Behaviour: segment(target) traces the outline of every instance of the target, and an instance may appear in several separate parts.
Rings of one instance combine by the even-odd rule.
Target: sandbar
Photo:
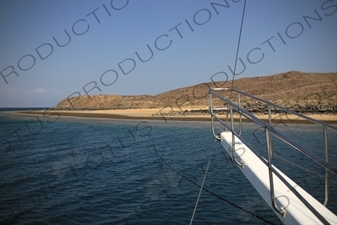
[[[168,108],[164,109],[160,108],[151,108],[147,109],[128,109],[94,110],[52,110],[44,111],[39,110],[23,111],[19,113],[32,114],[38,114],[66,116],[85,117],[104,118],[125,119],[148,120],[164,120],[193,121],[210,121],[211,117],[210,114],[180,115],[170,115],[169,113],[172,111],[179,111],[179,108],[175,109]],[[306,120],[295,115],[288,115],[272,114],[272,121],[274,122],[285,121],[291,123],[309,123]],[[311,114],[305,116],[328,123],[337,124],[337,115],[335,114],[331,115],[327,114]],[[265,121],[268,121],[268,115],[254,114],[256,117]],[[223,115],[218,115],[222,119],[227,119],[225,112]],[[238,121],[239,115],[234,115],[235,121]],[[248,122],[250,121],[242,116],[242,120]],[[183,111],[191,109],[180,109]]]

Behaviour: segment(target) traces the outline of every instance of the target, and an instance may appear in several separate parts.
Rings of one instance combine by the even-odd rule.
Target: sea
[[[28,109],[1,109],[0,117],[0,224],[148,224],[191,224],[230,224],[283,224],[233,162],[213,136],[210,121],[131,120],[71,117],[61,116],[51,111],[43,115],[27,115],[14,112]],[[301,186],[320,201],[324,203],[324,169],[302,153],[273,137],[274,164]],[[272,124],[275,128],[320,157],[324,157],[324,144],[321,127],[313,124],[295,124],[285,122]],[[266,156],[266,147],[264,130],[251,123],[243,123],[241,137],[254,149]],[[337,133],[328,129],[329,162],[337,167]],[[332,174],[328,208],[337,215],[337,177]],[[219,124],[215,124],[215,133],[221,132],[224,128]],[[237,122],[234,127],[239,131]]]

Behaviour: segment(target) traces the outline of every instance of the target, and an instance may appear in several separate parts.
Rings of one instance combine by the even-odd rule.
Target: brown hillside
[[[296,71],[292,71],[273,75],[249,78],[243,78],[233,81],[211,83],[212,82],[181,88],[154,95],[127,96],[113,95],[98,95],[89,97],[83,96],[77,98],[65,99],[58,103],[56,109],[119,109],[142,108],[184,107],[189,107],[197,109],[209,107],[208,87],[232,87],[249,93],[258,97],[273,101],[285,106],[290,107],[299,106],[303,108],[313,107],[317,109],[327,109],[336,113],[337,107],[337,73],[304,73]],[[245,102],[251,103],[249,99],[241,99]]]

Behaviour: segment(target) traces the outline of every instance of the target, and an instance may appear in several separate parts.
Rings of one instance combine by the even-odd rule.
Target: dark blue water
[[[212,157],[205,185],[207,192],[203,190],[193,224],[282,224],[242,174],[234,167],[219,143],[213,141],[209,122],[126,121],[122,120],[101,119],[49,116],[26,116],[5,112],[0,115],[0,224],[189,224],[198,195],[200,186],[210,155]],[[275,164],[319,199],[323,200],[324,196],[323,173],[322,169],[304,156],[286,147],[279,147],[275,139]],[[288,135],[309,148],[317,154],[322,155],[321,129],[311,125],[281,125],[279,129],[287,131]],[[245,124],[243,136],[253,146],[263,153],[265,145],[262,131],[250,124]],[[329,208],[337,214],[337,178],[333,177]],[[333,132],[329,137],[332,162],[337,162],[337,135]]]
[[[22,107],[24,108],[20,107],[13,107],[9,108],[0,108],[0,112],[16,111],[20,111],[35,110],[46,110],[49,108],[47,107]]]

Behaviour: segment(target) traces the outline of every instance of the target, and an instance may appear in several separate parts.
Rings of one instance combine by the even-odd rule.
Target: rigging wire
[[[251,214],[251,216],[256,218],[257,217],[255,213],[254,214],[254,210],[260,205],[251,205],[251,200],[249,194],[245,191],[244,191],[244,195],[245,195],[246,202],[252,210],[253,214]],[[233,168],[235,172],[237,178],[238,176],[239,178],[239,172],[237,168],[238,168],[231,157],[229,157]],[[242,190],[246,190],[245,189],[243,183],[241,179],[238,180],[240,187],[241,185]]]
[[[318,177],[322,179],[325,179],[325,176],[319,174],[319,173],[312,171],[309,169],[307,169],[299,165],[276,154],[274,154],[273,157],[277,158],[291,165],[300,169],[302,169],[302,170],[317,176]],[[332,182],[336,184],[337,184],[337,182],[331,178],[330,177],[330,182]]]
[[[241,39],[243,27],[244,18],[246,6],[246,0],[244,2],[243,10],[242,12],[241,23],[240,28],[238,41],[236,55],[234,67],[234,72],[232,81],[231,86],[232,89],[234,85],[234,80],[236,73],[237,64],[239,52],[241,41]],[[226,120],[226,124],[228,120],[229,108],[227,109]],[[232,92],[230,92],[230,94],[229,98],[231,98],[232,94]]]
[[[168,163],[163,159],[155,147],[154,150],[156,153],[157,157],[165,164],[173,171],[183,178],[191,183],[196,186],[203,189],[203,190],[221,200],[237,208],[265,222],[268,224],[275,225],[272,222],[260,216],[255,214],[255,213],[248,210],[236,204],[217,194],[198,184],[181,173],[177,170],[175,169]]]
[[[192,217],[190,224],[191,225],[193,220],[194,216],[202,189],[214,196],[236,207],[257,218],[262,220],[267,223],[272,224],[271,222],[258,215],[257,215],[253,212],[247,210],[239,206],[212,192],[208,190],[203,187],[204,182],[208,169],[209,163],[211,159],[212,155],[211,155],[209,160],[202,184],[201,186],[197,184],[173,169],[172,167],[168,165],[169,167],[190,182],[191,182],[195,185],[200,187],[200,189],[198,197],[194,211]],[[246,0],[244,2],[244,3],[241,20],[239,35],[236,53],[234,68],[234,72],[232,81],[231,86],[232,89],[234,85],[234,79],[236,74],[237,64],[239,53],[241,41],[242,32],[243,28],[244,17],[246,8]],[[229,108],[227,110],[226,120],[226,124],[228,120]],[[232,92],[230,92],[230,97],[228,98],[231,98],[232,94]],[[246,198],[248,198],[247,194],[246,193]]]
[[[246,5],[246,0],[244,2],[244,3],[242,15],[240,29],[238,42],[236,56],[235,60],[234,71],[232,83],[233,85],[234,77],[236,75],[236,71],[238,58],[240,46],[242,33],[243,27],[244,18]]]
[[[322,179],[326,179],[324,178],[326,177],[318,173],[304,167],[299,165],[298,163],[295,163],[275,153],[273,153],[273,157],[277,158],[292,166],[296,167],[304,171],[312,174],[317,176],[318,177]],[[333,178],[330,178],[330,182],[337,184],[337,180],[336,182]],[[263,153],[267,153],[267,150],[265,149],[260,149],[258,150],[265,152]],[[253,145],[249,143],[250,148],[251,147],[255,147]]]
[[[203,179],[199,192],[195,206],[192,216],[190,223],[190,225],[192,225],[195,214],[199,201],[203,188],[204,184],[208,171],[209,167],[214,151],[214,145],[213,143],[212,153],[209,158],[207,166]],[[214,142],[215,144],[216,140],[216,138]]]

